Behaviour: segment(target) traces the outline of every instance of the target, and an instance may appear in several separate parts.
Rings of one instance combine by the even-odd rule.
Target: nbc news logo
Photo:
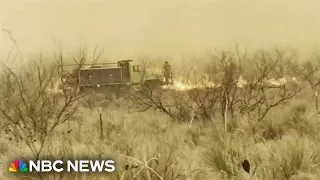
[[[29,169],[28,168],[26,164],[26,163],[21,160],[15,160],[14,162],[10,164],[9,171],[10,172],[28,172]]]
[[[59,172],[64,172],[65,170],[68,172],[114,172],[115,170],[114,160],[105,160],[97,161],[99,160],[94,161],[90,160],[78,160],[72,161],[68,160],[66,163],[60,160],[56,160],[52,162],[53,161],[47,160],[29,161],[29,167],[24,161],[20,160],[15,160],[14,162],[10,164],[9,171],[10,172],[52,172],[50,171]]]

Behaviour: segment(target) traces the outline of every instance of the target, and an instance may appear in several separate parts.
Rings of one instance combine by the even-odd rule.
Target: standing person
[[[167,62],[169,61],[166,61],[163,67],[163,71],[165,79],[165,84],[168,85],[169,83],[169,79],[171,76],[171,65]]]

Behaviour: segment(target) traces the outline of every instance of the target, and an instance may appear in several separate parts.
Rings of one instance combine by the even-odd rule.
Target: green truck
[[[135,89],[140,89],[142,85],[144,85],[150,88],[155,88],[164,85],[164,78],[163,73],[147,68],[140,64],[135,63],[131,60],[122,60],[115,63],[97,63],[93,64],[73,65],[65,65],[60,67],[60,72],[59,72],[61,79],[60,89],[67,91],[77,86],[77,91],[83,92],[89,89],[104,89],[105,87],[113,89],[118,89],[122,87],[135,87]],[[170,84],[173,84],[172,75],[170,79]],[[71,67],[71,70],[65,70],[69,68]]]

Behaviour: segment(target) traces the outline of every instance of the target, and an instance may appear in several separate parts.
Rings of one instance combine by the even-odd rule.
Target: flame
[[[178,82],[173,85],[173,89],[176,89],[181,91],[185,90],[189,90],[193,88],[195,88],[191,85],[182,83],[183,82]]]
[[[193,89],[201,89],[217,87],[221,86],[219,84],[217,85],[213,82],[209,82],[209,81],[205,79],[197,83],[195,83],[185,82],[181,76],[178,80],[174,80],[174,84],[172,85],[165,85],[161,87],[164,89],[170,89],[180,91],[185,91]]]
[[[161,87],[164,89],[170,89],[180,91],[185,91],[193,89],[203,89],[207,88],[220,87],[220,84],[216,84],[212,82],[206,83],[200,83],[196,84],[184,83],[180,81],[176,82],[176,80],[173,85],[165,85]]]
[[[204,78],[198,83],[193,83],[195,84],[189,83],[185,83],[185,81],[181,78],[177,80],[174,80],[174,85],[165,85],[161,87],[164,89],[170,89],[178,91],[185,91],[193,89],[199,89],[212,88],[216,88],[221,87],[221,84],[220,83],[216,84],[217,83],[208,80],[208,78]],[[296,84],[300,84],[299,83],[296,77],[291,77],[293,78],[282,78],[276,79],[272,78],[264,80],[265,81],[261,83],[263,84],[267,84],[276,86],[280,86],[286,84],[290,82],[292,82]],[[249,83],[241,76],[239,76],[238,80],[235,81],[236,84],[238,88],[243,88]]]

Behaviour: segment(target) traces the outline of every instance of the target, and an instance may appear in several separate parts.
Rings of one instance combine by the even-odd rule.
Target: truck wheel
[[[163,84],[159,79],[155,79],[153,80],[148,80],[144,82],[144,85],[148,88],[156,88],[162,86]]]

